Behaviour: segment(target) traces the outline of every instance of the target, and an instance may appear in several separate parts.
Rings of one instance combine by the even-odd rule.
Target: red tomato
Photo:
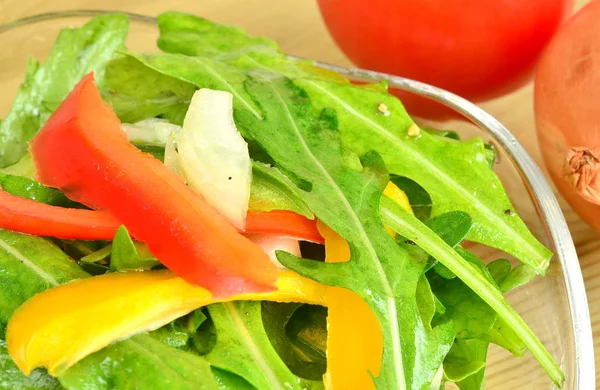
[[[536,60],[573,6],[573,0],[325,0],[318,0],[322,15],[332,36],[343,51],[359,67],[389,73],[425,82],[448,90],[474,101],[480,101],[501,95],[517,88],[530,79]],[[430,106],[415,114],[431,115],[436,106]],[[411,108],[411,98],[405,98],[407,106]]]

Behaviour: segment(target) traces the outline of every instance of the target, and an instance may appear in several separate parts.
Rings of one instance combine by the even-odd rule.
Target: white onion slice
[[[299,241],[295,239],[287,237],[282,237],[266,234],[260,234],[246,234],[245,236],[262,248],[269,257],[278,268],[285,270],[286,268],[277,260],[275,252],[278,250],[284,251],[299,257],[301,256],[299,244]]]
[[[233,96],[229,92],[201,89],[195,92],[185,117],[183,126],[177,139],[177,147],[182,170],[188,185],[203,196],[217,211],[239,229],[243,229],[248,208],[252,173],[248,145],[237,130],[233,117]]]

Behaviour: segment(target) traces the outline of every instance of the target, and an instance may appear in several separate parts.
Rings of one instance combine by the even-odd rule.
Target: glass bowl
[[[467,117],[475,125],[462,127],[460,132],[463,137],[479,136],[496,146],[499,158],[496,170],[516,208],[537,237],[556,253],[545,278],[538,278],[529,284],[510,293],[506,296],[561,365],[566,375],[565,389],[595,389],[595,372],[592,333],[586,295],[577,256],[571,236],[555,196],[539,168],[513,135],[498,121],[473,104],[453,94],[435,87],[403,78],[380,73],[319,63],[323,67],[340,73],[358,81],[387,81],[390,86],[440,102]],[[0,25],[0,84],[5,92],[0,98],[0,118],[8,112],[19,85],[23,80],[28,56],[44,61],[61,27],[82,25],[92,17],[107,12],[83,10],[42,14],[10,22]],[[554,387],[533,358],[527,354],[522,358],[513,357],[507,352],[492,345],[489,351],[486,384],[488,389],[549,389]],[[130,50],[154,52],[158,51],[155,45],[158,32],[154,18],[130,13],[131,24],[127,45]],[[485,259],[493,259],[502,255],[488,248],[473,245],[469,247]]]

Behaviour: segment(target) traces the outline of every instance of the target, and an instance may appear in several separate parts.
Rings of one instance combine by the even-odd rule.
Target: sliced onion
[[[181,128],[180,126],[171,123],[164,119],[156,118],[150,118],[132,124],[124,123],[121,125],[121,129],[125,132],[129,140],[130,141],[145,144],[163,146],[167,143],[170,134],[173,133],[178,134]]]
[[[236,128],[233,117],[233,96],[229,92],[200,89],[193,96],[181,130],[177,140],[179,158],[185,179],[190,187],[204,196],[209,203],[235,226],[239,229],[243,229],[248,208],[252,172],[248,146]]]
[[[265,234],[246,234],[246,237],[262,248],[277,267],[281,269],[287,269],[282,265],[281,265],[277,259],[275,252],[278,250],[284,251],[299,257],[301,256],[299,241],[295,239],[287,237],[282,237]]]

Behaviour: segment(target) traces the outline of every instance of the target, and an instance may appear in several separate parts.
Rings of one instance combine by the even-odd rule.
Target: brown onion
[[[594,0],[566,22],[545,51],[538,65],[535,80],[535,102],[536,124],[541,151],[551,177],[561,193],[577,213],[596,230],[600,231],[600,58],[600,0]]]

